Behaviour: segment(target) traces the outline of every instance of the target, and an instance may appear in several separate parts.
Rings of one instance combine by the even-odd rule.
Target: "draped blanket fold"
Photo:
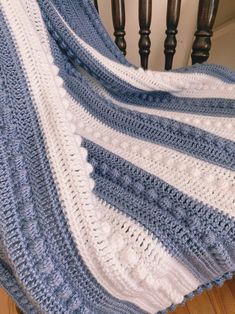
[[[167,72],[145,71],[130,64],[112,42],[105,30],[91,0],[0,0],[0,225],[0,283],[10,294],[24,313],[56,313],[111,314],[164,313],[204,290],[232,278],[235,270],[235,72],[221,66],[203,64]]]

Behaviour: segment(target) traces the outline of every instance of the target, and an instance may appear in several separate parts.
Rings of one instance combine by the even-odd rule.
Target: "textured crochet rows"
[[[166,313],[195,295],[232,277],[235,270],[235,179],[235,144],[234,127],[235,73],[230,69],[206,64],[165,72],[144,71],[131,65],[112,42],[103,26],[91,0],[59,0],[20,1],[0,0],[0,75],[1,81],[0,104],[0,232],[0,283],[10,293],[24,313],[111,314]]]

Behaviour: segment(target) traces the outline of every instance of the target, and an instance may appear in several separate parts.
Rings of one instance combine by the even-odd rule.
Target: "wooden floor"
[[[176,311],[175,311],[170,314],[235,314],[235,279],[228,281],[224,284],[222,288],[213,288],[213,289],[203,293],[192,300],[187,302],[186,305],[177,307]],[[0,288],[0,314],[17,314],[15,306],[13,302],[4,291]]]
[[[0,289],[0,314],[17,314],[16,308],[14,303],[9,296],[5,293],[3,289]]]
[[[204,292],[200,295],[187,302],[185,306],[181,306],[177,307],[176,311],[171,314],[235,314],[235,277],[234,279],[226,282],[224,284],[221,288],[214,288],[210,290]]]

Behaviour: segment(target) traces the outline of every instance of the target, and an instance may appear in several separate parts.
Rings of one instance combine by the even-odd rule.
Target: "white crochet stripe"
[[[100,249],[95,247],[93,241],[104,243],[103,239],[98,234],[91,234],[93,228],[99,231],[99,226],[95,220],[95,201],[91,193],[92,180],[88,177],[93,168],[85,161],[87,154],[85,149],[80,146],[81,142],[81,138],[73,136],[73,125],[66,120],[66,101],[63,99],[65,91],[62,86],[57,87],[63,83],[58,76],[58,68],[51,63],[51,56],[46,57],[42,50],[43,48],[38,40],[37,34],[33,32],[28,19],[18,0],[16,0],[13,5],[11,0],[2,0],[3,9],[15,37],[15,41],[22,59],[34,101],[35,106],[41,126],[44,132],[44,139],[52,170],[60,192],[60,197],[67,220],[70,226],[71,232],[80,253],[87,266],[96,278],[109,292],[114,294],[116,297],[120,297],[113,287],[107,281],[99,264],[99,258],[96,254]]]
[[[48,53],[50,52],[50,48],[47,35],[47,31],[41,15],[39,11],[39,8],[36,2],[31,0],[19,0],[31,22],[31,27],[34,28],[35,32],[36,32],[40,39],[41,44],[43,44],[44,48]]]
[[[88,44],[75,33],[68,25],[58,11],[55,9],[62,22],[74,38],[87,52],[87,54],[91,55],[94,60],[99,63],[107,70],[115,76],[137,88],[148,91],[157,91],[155,90],[167,91],[179,97],[206,98],[216,98],[235,99],[235,84],[229,84],[213,76],[203,73],[183,73],[165,72],[151,71],[149,70],[145,71],[141,68],[137,69],[123,65],[112,60],[111,60],[100,53]]]
[[[230,140],[235,142],[235,118],[231,117],[210,116],[202,115],[198,115],[194,113],[188,113],[149,108],[142,106],[138,106],[134,104],[130,104],[119,101],[112,96],[96,79],[92,77],[80,68],[81,73],[86,76],[87,79],[94,89],[103,97],[115,104],[119,106],[130,110],[142,112],[148,114],[155,115],[175,120],[179,122],[185,123],[191,126],[196,127],[216,135]]]
[[[184,193],[208,205],[218,209],[231,216],[235,217],[235,208],[234,197],[235,193],[234,178],[234,172],[201,160],[162,146],[137,139],[114,130],[95,119],[81,106],[73,99],[69,96],[70,109],[72,113],[71,119],[77,128],[76,133],[98,144],[108,150],[127,160],[138,167],[160,178]]]
[[[196,289],[200,283],[183,265],[169,255],[158,241],[153,239],[144,229],[143,227],[135,223],[135,222],[104,202],[99,201],[97,211],[103,232],[107,234],[109,244],[115,254],[113,257],[120,260],[125,270],[126,279],[136,282],[138,288],[132,292],[133,297],[142,299],[145,303],[145,308],[148,312],[155,313],[163,308],[167,307],[173,303],[177,304],[183,302],[183,296]],[[129,297],[125,293],[126,287],[123,288],[123,298],[126,299]],[[114,286],[120,284],[119,282],[113,282]],[[108,271],[110,271],[109,265],[106,265]]]
[[[44,138],[52,169],[59,188],[61,201],[64,205],[64,210],[70,226],[72,234],[84,261],[97,280],[111,293],[115,296],[134,303],[150,313],[168,306],[173,302],[182,302],[182,296],[197,287],[199,283],[188,271],[167,253],[163,247],[146,234],[142,227],[137,226],[126,217],[111,212],[107,213],[107,208],[101,204],[93,205],[98,202],[92,199],[89,175],[91,169],[84,159],[85,150],[80,147],[81,141],[80,137],[76,136],[77,143],[73,134],[73,130],[68,129],[70,123],[73,129],[73,123],[67,121],[65,117],[69,115],[64,94],[61,78],[57,77],[58,70],[51,62],[51,55],[47,61],[46,54],[41,52],[42,48],[36,34],[29,26],[29,21],[18,1],[3,0],[5,14],[10,22],[10,26],[14,33],[16,44],[24,65],[37,112],[44,134]],[[123,267],[123,257],[131,257],[132,262],[134,254],[138,255],[132,247],[127,253],[127,245],[124,252],[117,256],[114,247],[110,246],[109,237],[107,233],[108,225],[108,214],[110,219],[120,224],[129,225],[133,230],[137,230],[137,236],[141,236],[145,243],[152,244],[154,254],[150,255],[159,263],[151,265],[159,279],[159,287],[150,278],[143,282],[143,288],[138,280],[139,268],[130,270],[137,274],[127,277],[129,262],[127,268]],[[100,221],[97,215],[97,207],[102,209],[107,218],[107,223],[100,228]],[[159,292],[159,301],[154,296],[154,288]],[[140,298],[146,289],[153,291],[141,298]],[[162,270],[156,269],[158,264],[162,265]],[[114,235],[120,239],[119,235],[122,230]],[[118,230],[117,226],[113,226],[113,230]],[[179,278],[173,273],[177,271]]]
[[[41,52],[42,48],[35,32],[30,29],[29,22],[21,7],[17,1],[3,0],[4,8],[8,18],[12,17],[9,24],[13,30],[18,48],[23,61],[32,94],[34,99],[37,112],[44,134],[44,138],[51,165],[59,188],[61,201],[64,205],[64,211],[69,223],[71,231],[82,257],[96,279],[111,293],[115,296],[134,303],[148,312],[153,313],[166,307],[173,303],[182,301],[182,296],[186,293],[195,289],[198,285],[197,280],[181,265],[174,259],[157,243],[138,226],[122,215],[115,216],[115,211],[102,204],[97,204],[97,200],[93,200],[90,191],[92,183],[89,179],[90,167],[85,161],[85,150],[80,148],[81,140],[80,136],[76,136],[77,143],[73,134],[75,125],[71,121],[71,114],[66,109],[69,105],[65,98],[65,92],[62,86],[62,81],[57,75],[59,70],[51,64],[52,60],[50,54],[47,59],[45,54]],[[124,224],[140,233],[141,237],[146,240],[149,245],[153,245],[153,251],[156,250],[156,254],[149,254],[156,259],[155,263],[144,261],[146,265],[151,265],[156,274],[152,279],[147,277],[140,283],[140,275],[146,271],[144,268],[139,269],[135,263],[130,270],[130,265],[140,253],[131,241],[131,233],[129,237],[130,245],[119,253],[110,243],[110,228],[118,231],[118,228],[112,225],[110,227],[108,221],[120,221],[120,226]],[[106,214],[106,223],[100,229],[101,221],[97,216],[97,207]],[[121,227],[114,237],[120,239],[123,232]],[[155,278],[159,278],[159,286],[157,286]],[[126,258],[129,263],[123,267]],[[120,246],[120,241],[113,241]],[[161,264],[160,270],[155,266]],[[149,294],[144,292],[149,289]],[[50,68],[55,72],[53,74]],[[158,294],[158,300],[155,295]]]

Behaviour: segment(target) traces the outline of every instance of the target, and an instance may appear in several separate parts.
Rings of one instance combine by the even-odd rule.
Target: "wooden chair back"
[[[197,20],[197,27],[193,43],[191,56],[192,60],[192,64],[205,62],[208,59],[211,46],[211,38],[213,33],[212,31],[219,4],[219,0],[199,0]],[[171,70],[174,56],[176,51],[177,39],[176,40],[178,22],[179,22],[181,6],[181,0],[168,0],[167,4],[166,21],[166,36],[164,44],[165,64],[165,70]],[[144,69],[148,69],[148,61],[150,52],[151,44],[150,36],[151,30],[152,6],[152,0],[139,0],[138,5],[139,29],[139,46],[140,64]],[[115,42],[124,55],[126,54],[127,45],[125,39],[125,18],[126,20],[125,11],[125,0],[111,0],[113,25],[114,29]],[[93,1],[98,11],[98,4],[97,0]]]

